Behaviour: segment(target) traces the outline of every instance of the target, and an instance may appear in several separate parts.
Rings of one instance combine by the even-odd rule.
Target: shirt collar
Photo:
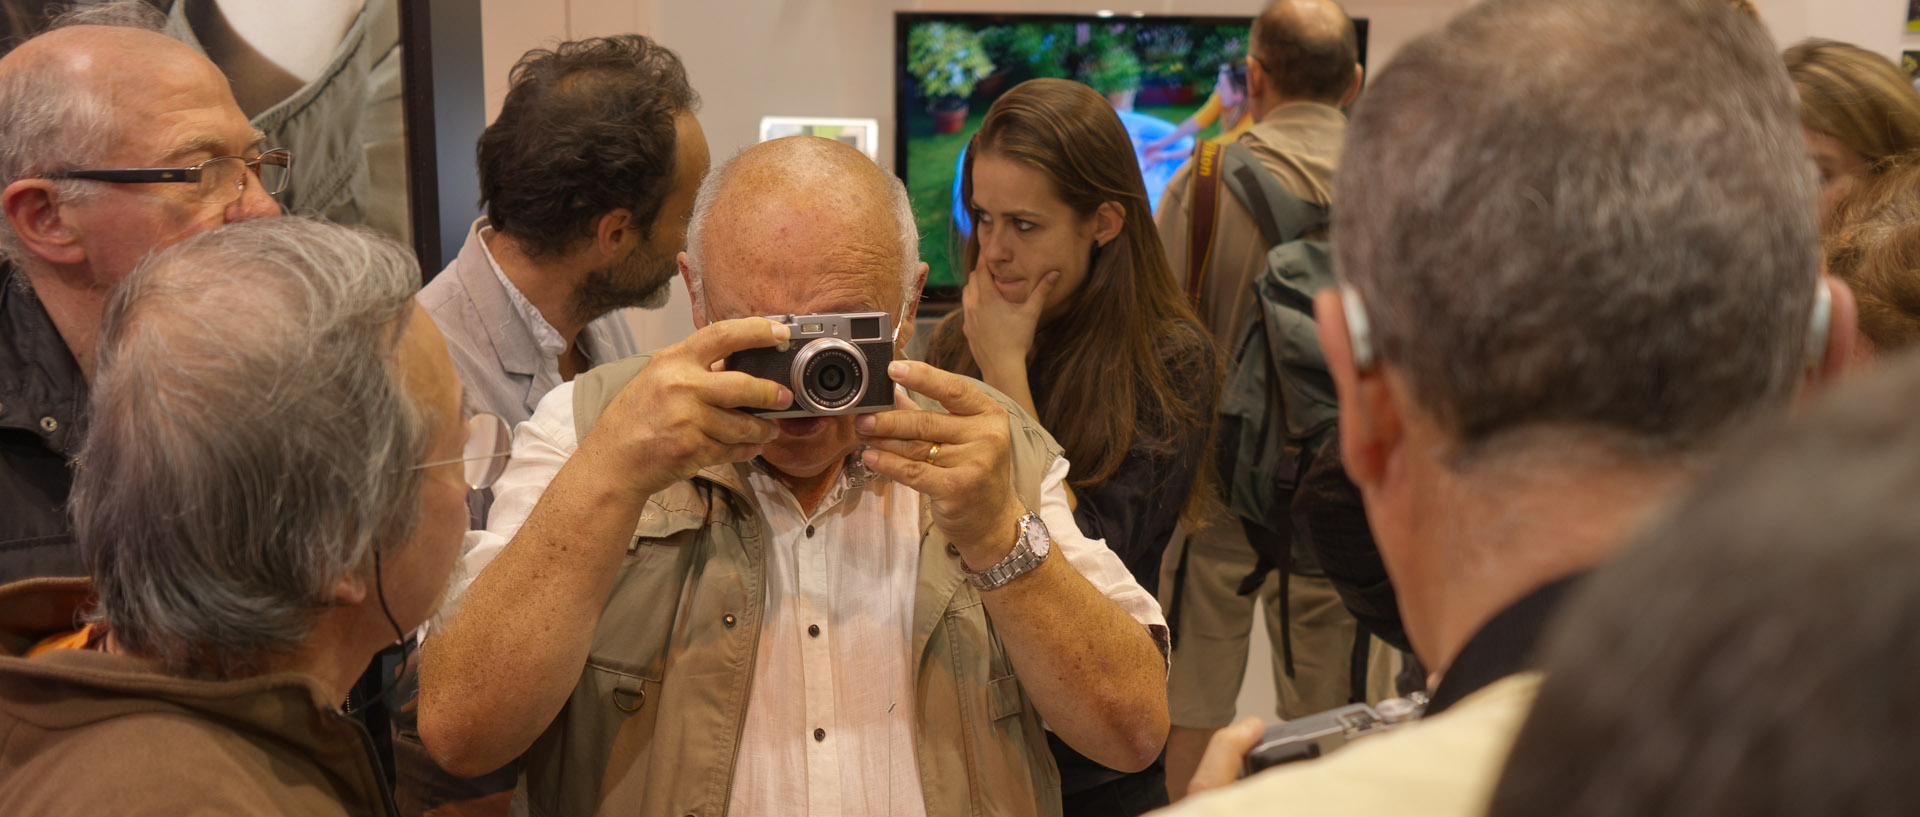
[[[525,323],[541,353],[550,360],[556,359],[567,351],[567,343],[561,335],[511,281],[493,256],[488,242],[495,233],[495,229],[484,223],[484,217],[476,225],[481,250],[490,268],[506,293],[510,303]]]
[[[1340,109],[1323,103],[1303,100],[1293,100],[1278,104],[1259,119],[1260,124],[1322,122],[1344,123],[1345,115]]]
[[[857,449],[848,455],[829,489],[815,509],[811,518],[816,518],[829,512],[853,493],[886,480],[880,473],[867,466]],[[782,496],[792,504],[795,513],[804,517],[790,491],[775,477],[772,469],[764,460],[756,458],[749,464],[743,464],[741,470],[752,491],[763,496]]]
[[[1584,572],[1557,580],[1532,592],[1496,615],[1469,640],[1445,672],[1425,712],[1426,717],[1437,714],[1476,691],[1502,678],[1537,666],[1536,653],[1542,635],[1567,593],[1584,576]]]

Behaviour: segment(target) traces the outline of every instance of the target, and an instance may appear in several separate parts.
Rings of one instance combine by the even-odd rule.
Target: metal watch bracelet
[[[994,590],[1004,586],[1040,565],[1051,551],[1051,536],[1046,526],[1037,514],[1030,511],[1018,520],[1019,533],[1011,551],[997,563],[984,571],[975,572],[967,568],[963,560],[961,567],[969,582],[976,588],[983,591]]]

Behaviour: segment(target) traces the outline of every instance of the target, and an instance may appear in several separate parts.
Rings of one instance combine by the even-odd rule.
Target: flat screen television
[[[922,259],[930,265],[925,302],[932,311],[956,303],[966,272],[962,267],[962,251],[971,226],[959,195],[959,173],[966,145],[995,99],[1016,84],[1034,77],[1061,77],[1083,82],[1110,98],[1133,139],[1150,200],[1156,207],[1166,184],[1185,164],[1196,139],[1209,139],[1231,125],[1228,115],[1218,116],[1195,133],[1160,146],[1155,144],[1210,104],[1224,67],[1244,61],[1250,17],[924,13],[896,13],[895,167],[908,187],[920,234]],[[1361,62],[1365,63],[1366,21],[1356,20]]]

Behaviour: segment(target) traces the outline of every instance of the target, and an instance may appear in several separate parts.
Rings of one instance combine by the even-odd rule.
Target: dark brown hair
[[[1905,347],[1920,339],[1920,156],[1892,160],[1883,171],[1841,202],[1827,220],[1824,241],[1828,272],[1845,281],[1857,296],[1859,332],[1882,354]]]
[[[1071,464],[1069,483],[1076,487],[1092,486],[1112,475],[1136,442],[1170,446],[1200,422],[1211,426],[1218,367],[1216,350],[1175,283],[1155,226],[1131,140],[1106,98],[1081,83],[1055,79],[1034,79],[1015,87],[995,102],[969,145],[962,173],[962,201],[973,202],[972,163],[985,152],[1017,162],[1046,175],[1055,193],[1082,218],[1090,218],[1104,202],[1117,202],[1126,210],[1120,235],[1095,252],[1087,277],[1068,298],[1061,315],[1035,332],[1036,366],[1049,369],[1051,386],[1035,396],[1040,423],[1060,441]],[[926,359],[934,365],[974,377],[981,376],[956,310],[935,330]],[[1185,507],[1188,517],[1212,491],[1211,460],[1205,457]],[[981,250],[977,231],[965,243],[964,264],[972,270]],[[1197,370],[1206,372],[1206,382],[1181,382]]]
[[[558,255],[593,234],[598,218],[617,208],[626,208],[646,237],[671,189],[678,157],[676,117],[697,107],[698,99],[689,84],[682,63],[674,53],[642,35],[630,34],[568,42],[527,52],[510,72],[510,87],[500,113],[478,141],[480,191],[491,227],[519,241],[535,256]]]

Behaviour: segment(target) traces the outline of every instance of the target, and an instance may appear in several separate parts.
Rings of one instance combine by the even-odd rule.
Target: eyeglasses
[[[471,490],[481,490],[491,486],[506,468],[510,451],[510,429],[505,421],[493,414],[479,413],[467,420],[467,435],[461,458],[429,462],[414,466],[415,470],[457,463],[464,464],[464,480]]]
[[[190,167],[127,169],[83,169],[47,174],[42,178],[91,180],[115,183],[186,183],[198,185],[198,200],[204,203],[227,204],[239,199],[244,194],[250,179],[258,179],[262,189],[270,195],[277,195],[284,190],[291,174],[292,156],[285,148],[265,152],[253,159],[236,156],[215,157]]]

